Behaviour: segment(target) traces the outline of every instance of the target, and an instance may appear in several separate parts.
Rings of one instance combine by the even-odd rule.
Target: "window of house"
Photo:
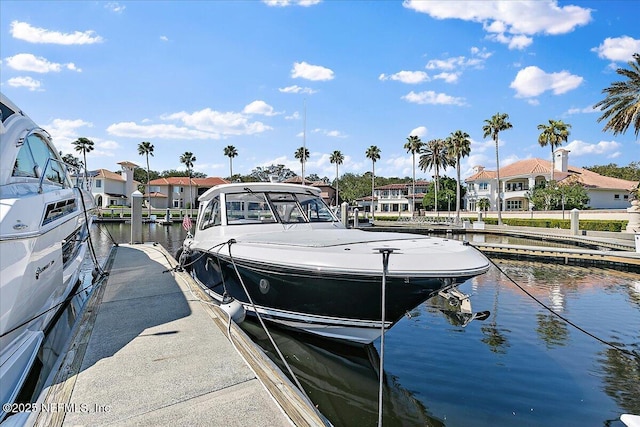
[[[479,190],[488,190],[488,183],[484,182],[480,182],[482,183],[479,183]]]
[[[102,181],[99,179],[98,178],[95,182],[95,187],[98,188],[102,188]]]
[[[619,200],[620,199],[620,195],[619,194],[615,194],[614,197],[615,200]]]
[[[173,200],[173,206],[174,208],[178,208],[182,207],[180,205],[180,200]]]

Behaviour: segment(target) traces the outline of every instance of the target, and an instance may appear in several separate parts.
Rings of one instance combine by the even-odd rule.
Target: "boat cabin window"
[[[204,209],[201,222],[200,223],[200,229],[205,229],[214,226],[220,225],[221,221],[221,217],[219,197],[214,197]]]
[[[230,225],[236,224],[259,223],[275,223],[276,219],[266,198],[264,193],[239,193],[237,194],[226,194],[226,205],[227,223]]]
[[[66,173],[63,167],[58,161],[59,159],[46,142],[39,134],[31,133],[26,138],[18,153],[14,166],[12,174],[13,177],[39,178],[43,173],[45,176],[45,180],[51,183],[65,185]]]

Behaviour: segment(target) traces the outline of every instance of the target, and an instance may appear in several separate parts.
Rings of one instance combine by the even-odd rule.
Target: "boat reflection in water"
[[[376,426],[378,419],[379,354],[373,344],[363,345],[347,345],[343,342],[318,337],[289,329],[285,330],[270,324],[269,332],[307,394],[322,414],[328,418],[334,426]],[[385,375],[383,395],[383,426],[445,426],[442,421],[430,415],[428,409],[407,390],[402,388],[395,378]],[[276,353],[268,337],[260,325],[251,320],[247,320],[240,325],[246,332],[284,372],[288,371]]]

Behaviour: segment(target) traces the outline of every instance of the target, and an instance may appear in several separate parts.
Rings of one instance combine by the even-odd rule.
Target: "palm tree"
[[[408,136],[404,147],[407,151],[412,154],[412,170],[413,174],[412,189],[412,199],[411,212],[413,216],[415,209],[415,159],[416,153],[418,153],[423,145],[423,143],[418,136]]]
[[[381,151],[377,146],[373,145],[367,149],[365,153],[367,158],[372,160],[372,173],[371,190],[372,188],[371,195],[371,206],[372,224],[375,219],[374,200],[374,193],[375,171],[375,162],[380,159],[380,155]]]
[[[640,132],[640,53],[633,53],[633,61],[628,62],[629,70],[621,68],[617,69],[617,73],[627,78],[627,81],[614,82],[610,87],[603,90],[606,94],[606,98],[594,105],[594,109],[599,107],[603,114],[597,121],[608,120],[603,130],[604,131],[612,130],[614,135],[625,133],[631,124],[634,125],[636,139]]]
[[[483,137],[491,136],[495,143],[496,153],[497,193],[497,203],[498,225],[502,225],[501,206],[500,183],[500,179],[499,156],[498,152],[499,134],[502,131],[507,130],[512,128],[512,124],[508,120],[509,116],[505,113],[497,113],[489,119],[486,119],[483,128]]]
[[[338,150],[336,150],[331,154],[330,159],[330,163],[334,164],[335,162],[336,166],[336,206],[338,206],[339,200],[338,202],[338,198],[339,190],[338,192],[339,165],[343,164],[344,159],[344,155]]]
[[[230,145],[224,148],[224,155],[228,157],[229,157],[230,165],[230,179],[233,179],[232,164],[232,159],[236,157],[238,154],[237,150],[234,146]]]
[[[93,151],[94,147],[94,142],[86,137],[81,137],[72,143],[74,146],[76,151],[82,153],[84,161],[84,170],[85,188],[88,189],[87,167],[86,154],[89,152]]]
[[[460,202],[461,198],[460,183],[460,162],[461,158],[466,157],[470,154],[470,146],[471,142],[467,133],[460,130],[453,132],[447,140],[447,150],[449,154],[455,161],[457,179],[456,192],[456,224],[460,224]]]
[[[149,159],[149,155],[153,156],[154,146],[149,141],[144,141],[138,144],[138,155],[146,155],[147,177],[147,184],[148,206],[148,217],[150,218],[151,214],[150,187],[150,176]]]
[[[425,172],[429,169],[434,169],[435,173],[434,175],[435,181],[435,209],[437,215],[438,213],[438,199],[439,177],[440,168],[447,169],[445,168],[451,164],[451,161],[447,153],[445,141],[441,139],[434,139],[429,141],[422,147],[419,162],[419,167]]]
[[[304,147],[299,147],[294,154],[294,157],[299,160],[300,160],[302,167],[302,182],[303,186],[305,181],[304,173],[305,175],[305,166],[306,160],[309,156],[310,154],[308,149]]]
[[[191,175],[194,162],[196,161],[196,157],[192,153],[187,151],[181,155],[179,161],[185,165],[187,169],[189,180],[189,191],[190,201],[189,210],[189,214],[191,214],[191,209],[193,205],[192,182]]]
[[[538,141],[541,147],[550,146],[552,155],[552,167],[550,176],[550,180],[554,182],[555,158],[554,152],[556,147],[560,146],[563,142],[567,142],[570,132],[571,124],[566,124],[561,120],[553,120],[549,119],[549,125],[541,124],[537,126],[537,129],[542,131],[538,137]]]

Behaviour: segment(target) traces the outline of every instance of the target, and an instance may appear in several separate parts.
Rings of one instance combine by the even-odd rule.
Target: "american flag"
[[[186,216],[185,216],[182,223],[183,227],[186,231],[189,231],[192,227],[192,222],[189,214]]]

